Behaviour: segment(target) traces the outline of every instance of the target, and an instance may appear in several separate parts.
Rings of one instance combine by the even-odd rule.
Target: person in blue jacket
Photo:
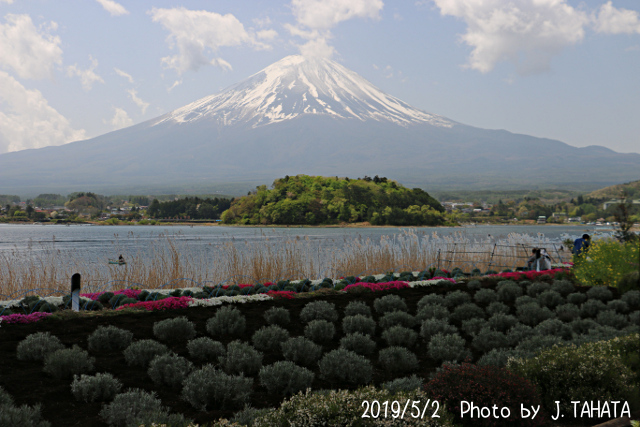
[[[573,254],[577,256],[582,255],[582,254],[587,252],[590,244],[590,236],[587,234],[583,234],[581,238],[575,240],[574,242],[574,246],[572,252]]]

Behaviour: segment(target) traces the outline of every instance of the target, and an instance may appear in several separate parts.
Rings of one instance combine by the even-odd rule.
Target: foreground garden
[[[578,282],[582,269],[559,268],[538,273],[427,270],[374,276],[181,289],[162,291],[131,289],[82,295],[80,312],[69,311],[70,297],[50,298],[29,297],[0,306],[0,426],[150,425],[155,422],[171,425],[369,425],[498,426],[589,425],[626,415],[638,420],[640,373],[640,291],[633,273],[616,278],[615,286],[582,286],[596,276]],[[478,409],[476,414],[460,412],[468,408],[471,401]]]

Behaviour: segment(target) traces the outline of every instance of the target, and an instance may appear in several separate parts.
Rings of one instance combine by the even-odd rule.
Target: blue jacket
[[[581,255],[584,250],[585,253],[589,246],[589,241],[585,239],[581,238],[579,238],[574,241],[574,246],[572,252],[573,254],[577,255]]]

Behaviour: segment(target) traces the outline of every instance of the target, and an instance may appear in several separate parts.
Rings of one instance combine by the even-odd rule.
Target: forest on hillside
[[[229,224],[299,224],[311,225],[368,222],[374,225],[441,225],[445,223],[445,210],[441,204],[426,192],[418,188],[408,189],[394,181],[379,177],[358,179],[299,175],[291,177],[287,176],[275,181],[270,190],[265,186],[259,186],[251,193],[232,202],[230,208],[222,214],[222,222]]]

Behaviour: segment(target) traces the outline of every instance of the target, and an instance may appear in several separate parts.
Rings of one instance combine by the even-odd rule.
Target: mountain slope
[[[155,119],[91,139],[62,146],[0,154],[0,193],[33,193],[87,190],[105,192],[156,191],[196,186],[211,186],[233,183],[252,189],[256,183],[269,183],[282,176],[300,174],[355,177],[380,175],[431,191],[437,189],[505,189],[565,186],[589,190],[639,178],[640,154],[618,154],[603,147],[576,148],[558,141],[471,127],[417,109],[379,90],[357,74],[332,61],[307,60],[298,56],[285,58],[218,94],[206,97]]]

